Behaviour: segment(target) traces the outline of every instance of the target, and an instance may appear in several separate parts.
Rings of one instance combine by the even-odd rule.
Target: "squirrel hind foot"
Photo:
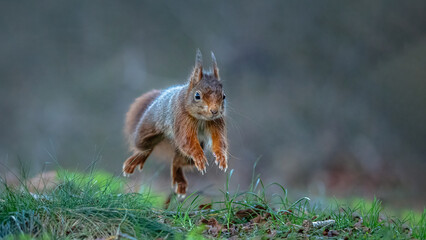
[[[187,183],[185,182],[179,182],[174,184],[173,185],[174,191],[178,196],[182,196],[185,197],[187,190]]]
[[[122,173],[123,177],[130,177],[131,174],[127,173],[124,171]]]
[[[186,194],[177,194],[177,198],[180,199],[184,199],[186,196]]]
[[[147,156],[146,154],[136,153],[129,157],[123,164],[123,175],[125,176],[129,176],[129,175],[134,173],[135,168],[139,166],[139,171],[142,171],[146,158],[147,160]]]
[[[132,172],[134,171],[130,172],[128,167],[125,162],[123,165],[123,168],[122,173],[124,177],[131,177],[129,176],[134,173]]]

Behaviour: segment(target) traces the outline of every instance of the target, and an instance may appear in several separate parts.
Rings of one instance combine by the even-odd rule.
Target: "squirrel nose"
[[[210,112],[214,115],[216,115],[218,112],[218,110],[216,109],[211,109]]]

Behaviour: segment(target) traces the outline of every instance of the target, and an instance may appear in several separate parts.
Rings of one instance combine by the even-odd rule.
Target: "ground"
[[[405,217],[391,217],[383,210],[380,200],[376,199],[372,201],[361,200],[351,203],[342,203],[338,201],[331,201],[328,207],[313,206],[307,197],[292,201],[287,198],[287,189],[275,183],[266,185],[259,179],[254,179],[248,191],[236,191],[228,189],[228,183],[221,192],[223,196],[219,199],[208,199],[195,193],[182,200],[177,199],[173,196],[167,208],[164,207],[165,197],[146,189],[139,193],[123,193],[126,182],[120,177],[115,177],[103,172],[77,173],[59,171],[54,184],[41,184],[45,189],[29,187],[27,181],[22,181],[20,186],[11,187],[4,182],[0,196],[0,238],[9,239],[173,239],[269,239],[277,238],[290,239],[426,239],[426,210],[421,213],[413,213]],[[273,195],[266,193],[271,187],[276,189]],[[228,176],[227,183],[232,175],[232,170]]]

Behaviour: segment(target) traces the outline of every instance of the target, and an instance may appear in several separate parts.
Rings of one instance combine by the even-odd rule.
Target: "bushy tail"
[[[125,135],[129,142],[131,150],[134,146],[134,133],[139,122],[143,114],[153,101],[160,95],[161,91],[157,90],[152,90],[135,99],[126,115],[126,118],[124,131]]]

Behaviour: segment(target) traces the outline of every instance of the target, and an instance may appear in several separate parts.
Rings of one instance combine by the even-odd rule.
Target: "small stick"
[[[317,221],[313,222],[309,220],[304,220],[302,224],[302,226],[294,224],[292,225],[294,226],[302,229],[306,232],[310,231],[313,228],[320,228],[326,226],[333,225],[335,222],[335,220],[329,219],[331,220]]]

